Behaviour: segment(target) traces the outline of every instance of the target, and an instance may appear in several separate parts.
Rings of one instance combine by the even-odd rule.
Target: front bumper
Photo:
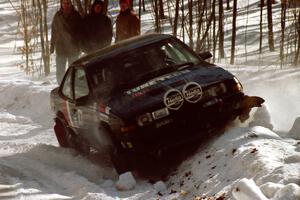
[[[226,125],[230,121],[234,120],[235,118],[243,113],[242,104],[243,106],[244,93],[237,93],[233,95],[228,95],[222,98],[213,98],[206,101],[195,104],[187,104],[182,106],[182,109],[170,112],[169,116],[156,121],[149,125],[144,127],[141,127],[133,132],[123,135],[120,139],[123,145],[122,146],[128,151],[137,154],[154,154],[162,150],[176,147],[205,139],[209,133],[216,131]]]

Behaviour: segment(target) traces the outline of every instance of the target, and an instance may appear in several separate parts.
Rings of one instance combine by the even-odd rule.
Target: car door
[[[81,137],[85,138],[89,143],[93,143],[94,139],[94,134],[95,136],[98,126],[98,122],[96,117],[95,119],[96,109],[93,102],[95,101],[92,96],[90,88],[88,83],[88,79],[85,71],[83,67],[78,67],[74,69],[74,79],[73,83],[74,95],[74,106],[72,111],[73,113],[72,117],[73,124],[77,131],[80,132]]]
[[[59,93],[62,100],[61,103],[60,107],[63,114],[69,126],[73,128],[75,127],[73,122],[74,116],[74,108],[75,106],[74,101],[73,82],[73,69],[72,67],[68,69],[62,83],[60,87],[60,91]]]

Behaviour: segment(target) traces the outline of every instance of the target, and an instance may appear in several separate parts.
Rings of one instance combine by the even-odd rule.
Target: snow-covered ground
[[[212,138],[200,146],[196,153],[185,160],[168,180],[151,183],[146,179],[133,173],[126,173],[119,177],[115,172],[105,154],[97,153],[85,157],[70,149],[59,148],[52,129],[53,123],[53,115],[50,110],[49,99],[49,92],[56,86],[53,70],[49,77],[33,78],[27,76],[17,67],[21,61],[21,57],[15,50],[16,16],[8,3],[0,2],[0,140],[0,199],[65,199],[104,200],[117,199],[140,200],[156,199],[174,200],[226,199],[247,200],[300,200],[300,133],[299,129],[289,134],[294,121],[300,114],[300,96],[298,92],[300,88],[300,70],[295,68],[280,70],[275,66],[265,68],[252,66],[234,66],[222,65],[240,78],[244,86],[245,92],[250,95],[257,95],[263,97],[266,101],[265,109],[269,109],[270,119],[263,117],[258,112],[250,125],[256,125],[249,128],[248,123],[235,125],[223,134]],[[270,122],[275,126],[273,130],[268,129]]]

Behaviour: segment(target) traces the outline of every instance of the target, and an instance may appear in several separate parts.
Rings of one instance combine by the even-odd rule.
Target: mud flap
[[[240,121],[242,122],[246,121],[249,117],[249,114],[252,108],[255,107],[261,107],[261,105],[266,101],[263,98],[255,96],[249,96],[245,95],[241,103],[241,106],[240,106],[242,110],[241,114],[239,116]]]

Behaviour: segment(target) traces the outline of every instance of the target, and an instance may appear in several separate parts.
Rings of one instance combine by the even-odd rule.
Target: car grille
[[[238,112],[238,105],[243,94],[244,93],[232,93],[233,83],[227,80],[227,82],[219,83],[203,87],[203,93],[201,101],[197,103],[191,103],[185,102],[183,106],[179,110],[170,112],[171,118],[162,119],[150,126],[144,127],[141,133],[137,133],[136,141],[135,143],[143,149],[148,148],[155,149],[179,143],[194,137],[201,137],[205,138],[206,136],[205,132],[211,129],[229,119],[236,117]],[[163,124],[159,128],[155,127],[159,123]],[[210,106],[209,102],[212,102]]]

